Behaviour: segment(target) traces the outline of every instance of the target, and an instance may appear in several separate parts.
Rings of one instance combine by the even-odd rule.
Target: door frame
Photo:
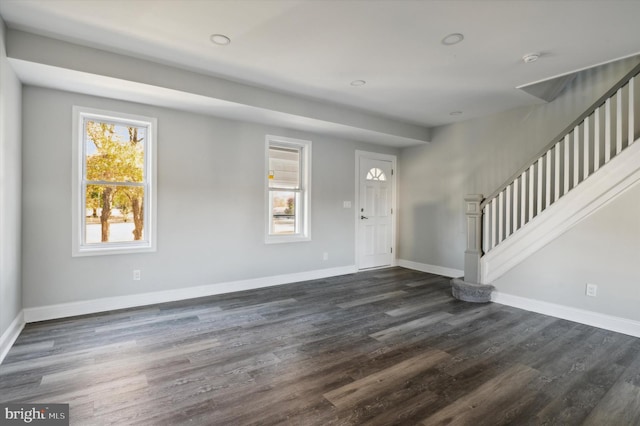
[[[355,245],[354,249],[356,270],[360,271],[360,259],[359,252],[360,248],[359,243],[360,217],[360,165],[361,159],[369,159],[376,160],[391,161],[392,173],[392,181],[391,185],[392,191],[392,198],[391,203],[393,211],[391,221],[392,230],[391,234],[392,253],[391,266],[397,266],[397,243],[396,239],[397,231],[398,193],[398,178],[397,155],[385,154],[359,150],[355,150],[355,207],[354,211],[355,231]],[[367,268],[367,270],[372,269],[376,268]]]

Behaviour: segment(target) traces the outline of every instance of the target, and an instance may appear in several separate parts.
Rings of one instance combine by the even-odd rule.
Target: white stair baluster
[[[577,125],[574,129],[574,149],[573,156],[574,160],[573,165],[574,165],[573,174],[573,181],[572,188],[575,188],[579,182],[579,165],[580,161],[579,154],[579,128]]]
[[[584,154],[583,152],[584,157],[583,166],[583,180],[589,176],[589,129],[589,117],[586,117],[584,121],[584,137],[583,146]]]
[[[519,219],[519,182],[520,176],[514,180],[513,185],[513,232],[517,231],[519,228],[518,217]]]
[[[503,210],[504,194],[504,190],[499,194],[498,199],[498,244],[502,242],[503,240]]]
[[[612,138],[611,130],[612,132],[611,125],[611,98],[608,98],[605,102],[605,141],[604,162],[605,164],[609,162],[611,157],[611,136]]]
[[[634,83],[635,77],[630,79],[628,86],[629,99],[628,120],[628,145],[631,145],[634,141],[635,137],[634,112],[634,106],[635,96]]]
[[[496,245],[496,224],[497,202],[497,198],[494,198],[491,203],[491,212],[492,210],[491,219],[491,248],[494,248]]]
[[[529,191],[528,195],[529,199],[529,208],[528,221],[529,221],[533,218],[534,212],[534,165],[532,164],[529,169],[528,177],[529,179]]]
[[[542,189],[543,177],[543,156],[537,161],[537,192],[536,215],[540,213],[542,209],[543,187]]]
[[[512,212],[511,199],[511,184],[505,190],[506,194],[505,207],[505,239],[511,234],[511,216]]]
[[[549,207],[551,203],[551,150],[549,150],[546,155],[545,165],[546,169],[545,196],[545,209]]]
[[[557,142],[554,149],[555,151],[554,174],[554,203],[560,198],[560,152],[561,142]]]
[[[569,189],[569,185],[570,153],[570,136],[566,135],[564,139],[564,169],[563,174],[564,172],[564,178],[563,195],[567,193]]]
[[[522,228],[526,222],[526,207],[527,203],[526,182],[526,176],[527,172],[526,171],[522,173],[520,178],[521,182],[521,198],[520,225]]]
[[[482,234],[483,252],[486,253],[490,250],[489,244],[489,240],[488,236],[490,235],[489,222],[489,205],[486,205],[483,210],[483,229]]]
[[[594,118],[594,172],[598,170],[600,166],[600,109],[599,107],[595,109]]]
[[[616,107],[616,156],[620,153],[622,149],[622,121],[623,117],[622,108],[622,88],[617,90]]]

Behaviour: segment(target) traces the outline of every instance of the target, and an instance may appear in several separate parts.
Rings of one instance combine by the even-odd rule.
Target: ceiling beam
[[[54,39],[17,30],[8,30],[6,44],[7,54],[20,79],[26,84],[47,87],[136,102],[194,111],[201,113],[296,129],[389,146],[400,147],[424,144],[430,141],[430,129],[422,126],[393,119],[340,105],[252,86],[151,61],[147,59],[123,55]]]

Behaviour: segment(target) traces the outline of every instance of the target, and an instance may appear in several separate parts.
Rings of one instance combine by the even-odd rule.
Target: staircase
[[[516,173],[492,194],[484,199],[471,196],[467,199],[467,212],[469,228],[467,247],[465,254],[465,283],[489,284],[628,188],[640,179],[640,107],[640,97],[636,92],[636,79],[640,71],[639,65],[633,69],[548,145],[528,164]]]

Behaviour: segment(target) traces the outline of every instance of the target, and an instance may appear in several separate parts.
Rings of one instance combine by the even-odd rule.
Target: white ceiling
[[[129,55],[247,84],[352,107],[401,121],[429,127],[489,114],[515,107],[542,102],[515,87],[640,53],[640,1],[561,1],[520,1],[316,0],[298,1],[254,0],[0,0],[0,13],[9,27],[122,54]],[[444,46],[440,41],[449,33],[462,33],[466,37],[461,44]],[[216,46],[208,38],[213,33],[227,34],[232,40],[229,46]],[[540,52],[542,56],[536,63],[524,64],[521,57],[530,52]],[[357,79],[366,80],[366,85],[354,88],[348,83]],[[463,111],[461,116],[450,116],[451,111]]]

